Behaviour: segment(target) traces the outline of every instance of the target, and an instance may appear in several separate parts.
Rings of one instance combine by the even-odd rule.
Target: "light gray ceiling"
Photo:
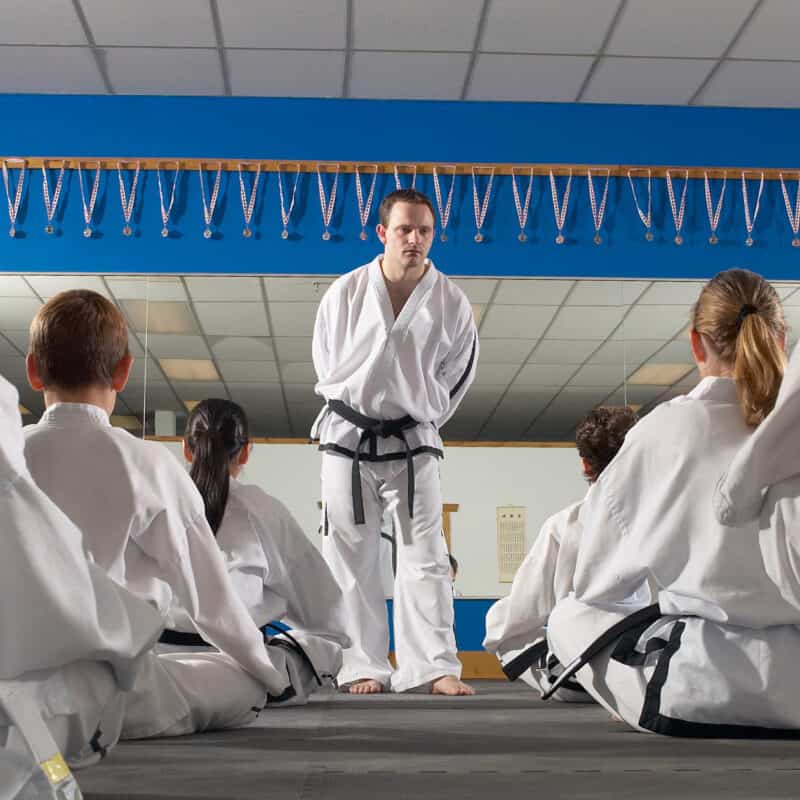
[[[799,107],[800,103],[800,3],[793,0],[395,0],[31,0],[6,0],[0,34],[0,92],[120,93],[500,100]]]
[[[311,336],[316,307],[331,277],[194,277],[25,275],[0,274],[0,372],[20,389],[21,401],[36,418],[43,408],[40,397],[26,386],[24,367],[28,325],[43,300],[66,288],[91,288],[102,292],[120,305],[130,324],[132,352],[137,359],[128,389],[121,395],[117,413],[140,418],[146,409],[150,429],[153,410],[171,410],[179,415],[178,434],[189,402],[211,396],[228,397],[242,404],[250,416],[254,436],[305,437],[321,403],[312,391],[315,378],[311,357]],[[481,352],[476,382],[443,434],[449,440],[569,440],[582,416],[597,404],[630,402],[647,411],[662,400],[686,392],[696,381],[686,336],[690,307],[702,285],[697,282],[456,278],[472,302],[480,326]],[[778,284],[791,327],[800,328],[800,284]]]

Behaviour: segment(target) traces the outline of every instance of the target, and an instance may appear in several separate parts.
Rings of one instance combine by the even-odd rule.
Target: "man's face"
[[[385,257],[407,269],[422,267],[432,245],[435,221],[429,208],[423,204],[399,202],[392,206],[387,226],[378,225],[377,230],[379,239],[385,246]]]

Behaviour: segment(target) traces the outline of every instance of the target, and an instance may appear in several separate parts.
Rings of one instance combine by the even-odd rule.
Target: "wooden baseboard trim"
[[[493,654],[481,651],[465,651],[457,654],[462,664],[462,679],[493,679],[504,680],[507,678],[502,671],[499,661]],[[389,659],[392,664],[396,669],[396,661],[394,653],[390,651]]]

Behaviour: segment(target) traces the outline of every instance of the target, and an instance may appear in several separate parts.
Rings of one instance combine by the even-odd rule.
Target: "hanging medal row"
[[[301,179],[308,174],[319,196],[321,239],[331,241],[335,209],[347,200],[340,190],[341,173],[352,173],[361,240],[367,241],[378,175],[386,172],[394,177],[394,188],[416,188],[419,173],[430,173],[439,220],[438,236],[442,242],[448,241],[455,186],[462,179],[468,182],[474,221],[472,240],[481,245],[486,239],[486,219],[494,198],[495,176],[504,175],[510,179],[519,243],[529,241],[528,220],[538,176],[542,176],[552,202],[554,243],[566,244],[571,200],[574,206],[573,177],[586,178],[586,194],[594,231],[593,244],[603,244],[609,187],[614,179],[627,183],[633,212],[639,217],[646,242],[656,239],[653,213],[654,181],[663,179],[663,190],[674,228],[663,233],[682,246],[690,181],[702,179],[708,225],[708,244],[719,244],[718,228],[725,203],[729,177],[741,193],[744,243],[752,247],[766,179],[778,179],[794,247],[800,247],[800,173],[776,170],[739,170],[624,167],[445,165],[253,162],[155,161],[151,159],[115,162],[66,159],[5,159],[1,161],[10,227],[8,235],[14,239],[21,228],[18,216],[31,176],[40,170],[46,234],[57,233],[59,205],[68,173],[77,179],[83,220],[83,237],[92,238],[97,230],[95,215],[102,175],[106,173],[106,188],[118,183],[122,236],[132,237],[140,178],[144,172],[152,172],[157,184],[162,238],[169,238],[175,229],[172,216],[182,172],[196,172],[199,187],[198,222],[202,219],[201,236],[214,239],[217,223],[216,215],[223,171],[237,172],[242,218],[241,235],[247,240],[254,235],[253,219],[264,172],[274,172],[277,179],[281,239],[289,239]],[[494,208],[495,216],[504,210]]]

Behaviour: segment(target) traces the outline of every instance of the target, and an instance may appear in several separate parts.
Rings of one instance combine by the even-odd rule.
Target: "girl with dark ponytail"
[[[327,665],[320,672],[335,676],[341,663],[341,650],[350,644],[345,631],[341,591],[325,561],[284,505],[257,486],[242,483],[237,479],[252,453],[247,416],[239,404],[223,399],[205,399],[193,408],[187,421],[184,442],[184,456],[191,465],[190,474],[202,496],[208,522],[226,559],[233,584],[254,620],[260,627],[276,621],[283,621],[292,627],[292,634],[308,653],[319,653],[321,657],[313,661]]]
[[[736,454],[773,410],[784,370],[785,321],[776,290],[760,276],[746,270],[734,269],[717,274],[703,289],[691,313],[690,347],[701,379],[692,392],[659,405],[629,431],[619,452],[588,493],[580,514],[582,532],[571,594],[557,603],[548,620],[548,642],[559,663],[569,665],[562,678],[574,674],[593,697],[636,729],[678,736],[758,738],[800,734],[800,702],[794,699],[797,652],[797,612],[769,572],[769,561],[762,556],[758,521],[735,527],[718,522],[713,503],[715,488]]]

